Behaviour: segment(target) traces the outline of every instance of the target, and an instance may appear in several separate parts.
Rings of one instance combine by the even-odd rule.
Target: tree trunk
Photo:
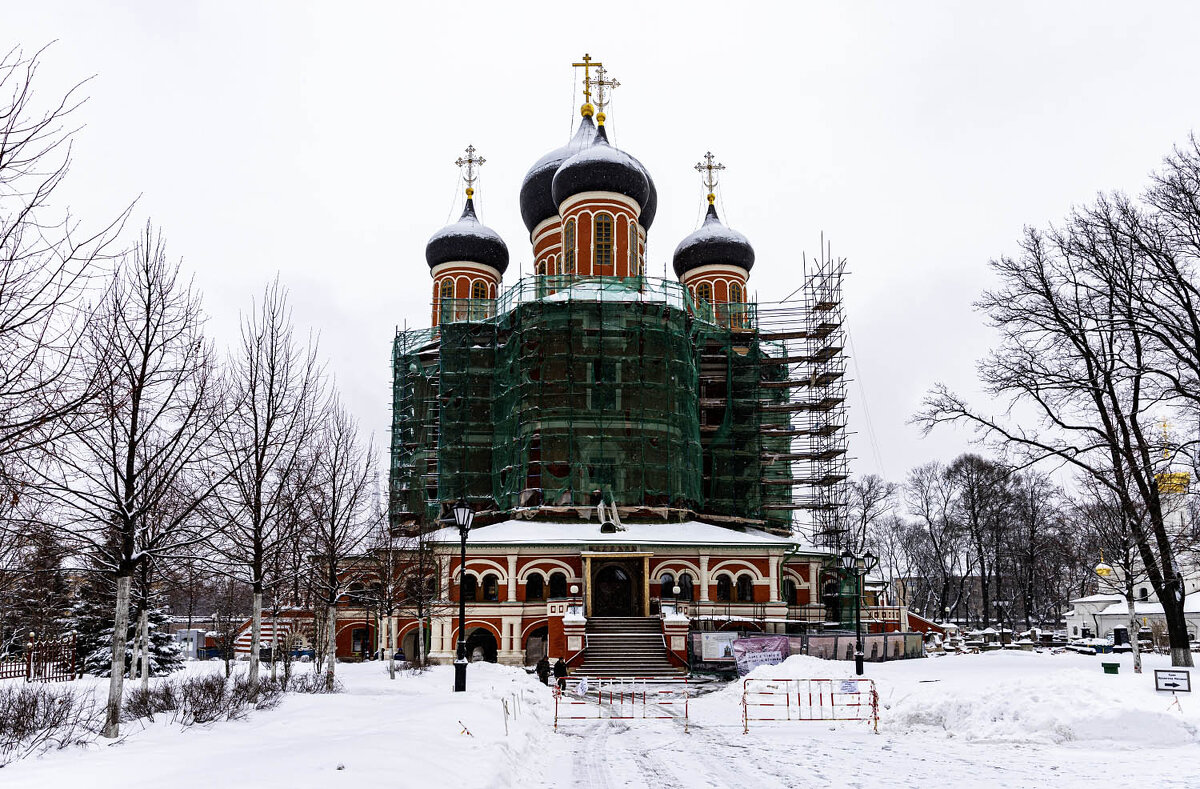
[[[277,653],[278,643],[278,631],[279,625],[277,608],[272,612],[272,635],[270,651],[271,659],[271,679],[274,684],[277,680],[277,675],[278,657]]]
[[[112,642],[112,655],[110,680],[103,736],[115,740],[119,735],[120,714],[123,696],[123,683],[125,668],[125,651],[129,609],[131,583],[132,579],[131,575],[118,575],[117,580],[117,592],[114,616],[114,626]]]
[[[143,691],[148,691],[150,668],[150,656],[148,626],[148,611],[144,606],[140,613],[138,630],[139,634],[140,652],[141,663],[140,668],[140,673],[142,688]]]
[[[327,643],[326,666],[326,690],[331,693],[334,689],[336,660],[336,627],[337,611],[335,602],[330,602],[328,608],[328,615],[326,639]]]
[[[1137,621],[1135,609],[1135,601],[1131,588],[1127,593],[1126,600],[1127,598],[1129,621],[1128,632],[1130,637],[1134,666],[1134,671],[1137,675],[1142,673],[1142,665],[1139,641],[1139,627]]]
[[[1181,599],[1168,601],[1160,598],[1160,602],[1163,606],[1167,627],[1171,657],[1172,667],[1190,667],[1194,666],[1188,638],[1188,632],[1186,619],[1183,610],[1183,604]],[[1166,593],[1171,594],[1176,589],[1168,589]]]
[[[395,648],[392,643],[393,641],[393,618],[390,614],[386,619],[385,648],[388,653],[388,664],[389,678],[394,680],[396,675],[395,656]]]
[[[263,594],[260,583],[256,583],[254,587],[252,607],[252,618],[251,641],[249,664],[249,686],[252,698],[256,693],[259,673]]]

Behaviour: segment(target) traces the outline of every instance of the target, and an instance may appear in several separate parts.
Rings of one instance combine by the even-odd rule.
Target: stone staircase
[[[587,647],[582,664],[574,672],[574,676],[637,677],[678,677],[686,674],[686,670],[670,662],[664,645],[660,620],[656,617],[613,617],[609,618],[589,618],[586,625]]]

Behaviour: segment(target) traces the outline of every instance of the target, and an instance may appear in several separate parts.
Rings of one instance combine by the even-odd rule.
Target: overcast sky
[[[530,249],[516,199],[522,177],[536,158],[565,141],[579,108],[570,63],[589,51],[621,82],[608,115],[615,143],[645,163],[659,186],[659,213],[649,236],[649,271],[661,272],[678,241],[697,226],[705,199],[693,166],[708,149],[727,166],[722,188],[723,218],[753,242],[757,256],[750,289],[769,302],[800,285],[800,252],[817,252],[821,232],[849,262],[846,301],[854,353],[851,410],[853,469],[901,479],[911,466],[961,451],[966,437],[951,430],[923,439],[907,422],[930,384],[942,380],[980,402],[973,367],[992,339],[971,304],[988,282],[987,260],[1013,250],[1023,225],[1048,223],[1101,190],[1137,191],[1165,153],[1198,125],[1200,5],[1155,3],[550,3],[42,2],[3,5],[0,44],[33,50],[52,40],[37,87],[48,98],[92,74],[67,195],[75,213],[102,223],[136,197],[135,224],[152,218],[203,290],[212,334],[223,347],[234,340],[239,314],[277,271],[291,289],[297,325],[317,332],[346,402],[380,445],[386,445],[389,421],[389,350],[394,327],[428,325],[430,281],[424,258],[425,240],[460,211],[454,160],[470,142],[487,158],[478,199],[482,221],[499,231],[510,248],[509,284],[529,269]]]

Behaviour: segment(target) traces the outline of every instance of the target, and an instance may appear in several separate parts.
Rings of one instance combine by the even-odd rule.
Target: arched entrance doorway
[[[624,617],[641,615],[640,575],[640,566],[635,569],[635,563],[623,562],[610,562],[599,566],[594,571],[591,598],[592,609],[590,615],[600,617]]]
[[[491,631],[484,628],[478,628],[469,634],[466,643],[467,658],[472,662],[483,661],[493,663],[497,662],[497,642]]]

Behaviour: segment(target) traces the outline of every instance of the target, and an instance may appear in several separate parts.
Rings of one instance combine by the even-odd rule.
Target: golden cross
[[[463,177],[467,184],[466,191],[468,197],[472,197],[474,192],[473,183],[478,179],[478,168],[487,161],[481,156],[475,156],[476,150],[471,144],[465,149],[466,157],[460,157],[454,162],[458,167],[464,170]]]
[[[573,63],[573,67],[583,67],[585,70],[584,90],[585,102],[591,104],[591,89],[592,81],[590,77],[590,69],[593,67],[602,68],[603,64],[599,62],[592,61],[590,54],[586,53],[583,57],[583,62]]]
[[[704,156],[704,161],[696,164],[694,169],[701,173],[703,183],[708,191],[708,199],[710,204],[714,202],[714,193],[718,178],[718,173],[724,170],[725,166],[720,163],[714,164],[714,157],[709,151]]]

